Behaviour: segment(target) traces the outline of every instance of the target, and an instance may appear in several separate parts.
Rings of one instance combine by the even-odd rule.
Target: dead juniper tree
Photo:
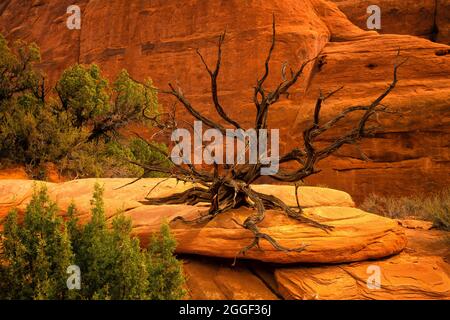
[[[256,209],[242,224],[235,220],[233,221],[254,234],[254,240],[241,250],[237,255],[243,255],[252,248],[258,246],[261,239],[268,241],[276,250],[301,252],[306,247],[288,248],[281,245],[271,236],[261,232],[258,225],[264,220],[266,209],[276,209],[284,211],[290,218],[321,229],[327,232],[333,228],[304,216],[298,200],[298,183],[318,172],[316,165],[345,145],[354,144],[364,138],[374,136],[376,127],[366,125],[380,112],[391,112],[381,103],[397,84],[397,70],[405,61],[394,66],[392,83],[370,104],[348,107],[330,120],[321,121],[321,110],[325,101],[342,88],[333,91],[327,94],[320,94],[316,102],[311,125],[303,131],[303,146],[294,148],[279,158],[279,164],[295,163],[296,169],[282,169],[269,177],[280,182],[294,184],[298,208],[290,207],[277,197],[255,191],[251,186],[261,175],[261,170],[265,165],[258,159],[256,164],[240,164],[236,165],[216,164],[209,166],[209,170],[189,164],[179,165],[175,164],[170,168],[164,168],[156,164],[133,163],[144,168],[146,173],[153,171],[166,174],[181,181],[194,183],[197,185],[184,192],[161,198],[148,197],[144,203],[153,205],[172,204],[184,204],[195,205],[199,203],[210,203],[209,210],[195,220],[187,221],[183,217],[174,218],[188,223],[203,223],[209,221],[219,214],[244,206]],[[283,80],[272,91],[266,88],[265,83],[270,73],[269,66],[276,41],[275,18],[272,28],[272,42],[264,66],[264,72],[254,88],[253,101],[256,108],[256,115],[253,130],[267,129],[268,113],[271,106],[278,102],[281,96],[286,94],[296,83],[309,63],[317,63],[318,57],[306,61],[296,70],[290,70],[290,77],[284,72]],[[218,97],[218,77],[221,66],[222,48],[225,38],[225,33],[219,36],[217,61],[214,70],[210,68],[201,53],[197,52],[210,77],[212,100],[215,109],[224,123],[235,129],[243,129],[240,123],[226,113]],[[216,129],[226,136],[226,127],[199,112],[191,103],[180,89],[169,83],[170,90],[161,92],[175,97],[188,113],[208,127]],[[317,139],[353,114],[360,115],[354,127],[346,133],[336,137],[332,143],[320,148],[316,145]],[[178,125],[174,112],[160,117],[150,118],[161,131],[175,129]],[[170,160],[169,154],[148,143],[150,147],[161,153]]]

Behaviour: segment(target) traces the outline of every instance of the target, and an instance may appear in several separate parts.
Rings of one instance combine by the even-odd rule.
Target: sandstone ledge
[[[449,265],[445,263],[441,257],[433,256],[416,256],[403,253],[397,256],[378,261],[369,261],[345,265],[304,268],[287,268],[275,270],[275,276],[279,287],[279,291],[285,299],[356,300],[374,299],[378,300],[427,299],[450,299],[450,288]],[[372,273],[369,266],[380,267],[380,288],[370,288],[367,284],[367,280]]]
[[[274,263],[334,263],[349,262],[380,258],[400,252],[406,246],[406,237],[396,221],[370,214],[352,207],[353,202],[348,194],[335,190],[310,187],[300,188],[301,204],[307,207],[304,211],[306,216],[334,227],[332,231],[328,232],[294,221],[278,211],[269,210],[264,221],[259,225],[261,231],[270,235],[282,245],[289,248],[296,248],[305,244],[308,248],[302,252],[281,252],[275,249],[266,241],[261,241],[261,250],[253,249],[247,252],[245,258]],[[140,237],[142,244],[146,245],[151,234],[157,231],[163,221],[170,221],[178,215],[190,220],[195,218],[206,211],[206,207],[181,205],[173,206],[152,206],[144,205],[140,202],[161,179],[144,179],[132,185],[121,188],[132,179],[87,179],[67,182],[58,184],[46,183],[51,198],[56,201],[63,212],[71,202],[76,203],[80,220],[85,223],[90,217],[90,203],[95,182],[99,183],[105,187],[104,198],[107,218],[111,219],[121,211],[132,220],[134,234]],[[193,226],[178,222],[171,225],[173,233],[178,241],[177,253],[192,254],[233,259],[240,250],[251,242],[253,238],[252,233],[236,224],[232,219],[242,222],[254,212],[250,209],[242,208],[218,216],[207,224]],[[28,202],[37,183],[32,181],[2,180],[0,184],[0,216],[5,216],[10,209],[17,206],[22,212]],[[291,205],[295,204],[293,187],[261,185],[254,187],[259,191],[275,194]],[[154,197],[167,195],[185,190],[190,186],[181,183],[176,184],[175,179],[159,184],[152,193]]]
[[[360,299],[449,299],[450,251],[446,239],[448,232],[437,230],[411,229],[403,228],[408,238],[408,247],[398,255],[378,260],[339,265],[312,265],[299,264],[284,267],[247,260],[240,260],[235,268],[231,268],[229,260],[213,259],[205,257],[191,256],[180,256],[186,261],[185,270],[188,279],[187,285],[190,299],[239,299],[245,297],[253,297],[257,299],[274,296],[279,299],[314,299],[321,300],[334,299],[339,300]],[[381,289],[369,289],[366,284],[369,275],[367,268],[372,265],[380,267],[381,275]],[[239,293],[229,291],[230,286]],[[265,284],[265,288],[261,288],[261,282]],[[227,274],[226,279],[220,276]],[[224,279],[229,285],[223,283]]]
[[[153,187],[150,197],[162,197],[184,191],[193,186],[192,184],[178,182],[174,179],[167,179],[153,178],[143,179],[131,185],[122,187],[134,179],[125,179],[115,178],[113,179],[82,179],[59,183],[55,183],[27,180],[0,180],[0,218],[13,208],[24,209],[31,198],[34,188],[46,185],[51,199],[57,202],[61,209],[65,210],[72,201],[76,201],[77,208],[82,213],[89,213],[91,200],[95,183],[99,183],[104,189],[104,198],[106,205],[106,211],[108,215],[113,215],[118,210],[128,210],[142,206],[139,201],[143,201]],[[309,187],[299,187],[300,200],[301,207],[334,206],[354,207],[354,203],[350,195],[341,191],[327,188]],[[277,196],[291,206],[296,206],[293,186],[279,186],[275,188],[271,185],[254,185],[256,191]]]
[[[246,253],[245,258],[274,263],[338,263],[380,258],[398,253],[405,247],[407,242],[405,234],[396,221],[365,212],[356,208],[340,207],[318,207],[305,209],[305,215],[335,228],[328,233],[320,229],[292,220],[279,211],[268,210],[265,219],[259,226],[261,232],[269,234],[282,245],[289,248],[296,248],[306,243],[307,249],[302,252],[284,252],[276,250],[267,241],[261,240],[261,250],[254,248]],[[233,259],[240,250],[251,242],[253,238],[252,233],[236,224],[232,219],[242,223],[253,211],[249,209],[241,208],[218,216],[208,223],[200,226],[193,226],[178,222],[171,224],[172,231],[179,243],[177,249],[177,253],[192,254]],[[166,206],[162,207],[140,207],[125,213],[133,220],[133,230],[145,243],[150,234],[158,228],[162,220],[170,220],[179,215],[187,219],[193,219],[203,212],[199,208],[186,206]]]

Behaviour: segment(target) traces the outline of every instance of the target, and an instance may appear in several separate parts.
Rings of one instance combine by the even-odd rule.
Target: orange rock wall
[[[320,53],[326,56],[322,67],[309,68],[288,99],[284,98],[271,111],[271,127],[281,129],[283,148],[301,143],[301,131],[311,118],[314,101],[320,89],[328,91],[344,85],[344,89],[326,103],[323,109],[324,120],[347,106],[368,102],[382,92],[391,79],[396,50],[400,47],[403,56],[410,58],[399,72],[400,83],[386,102],[392,109],[403,113],[403,119],[393,115],[385,116],[380,120],[386,128],[376,139],[363,143],[362,149],[373,162],[365,162],[355,147],[347,148],[320,166],[323,172],[308,182],[323,184],[350,192],[359,201],[368,193],[403,194],[433,191],[450,184],[450,65],[445,27],[449,21],[446,1],[438,1],[438,8],[428,0],[414,6],[415,1],[379,1],[382,7],[389,5],[389,10],[384,16],[382,33],[404,33],[426,37],[430,30],[432,12],[439,12],[436,19],[442,26],[442,44],[408,35],[381,35],[376,32],[363,30],[362,16],[366,16],[363,1],[339,1],[305,0],[266,1],[258,0],[157,0],[153,1],[99,0],[39,0],[33,1],[5,0],[0,5],[0,31],[11,40],[20,38],[38,43],[42,49],[42,67],[53,83],[65,68],[76,62],[100,64],[107,76],[112,78],[124,67],[137,79],[152,78],[158,87],[166,88],[169,81],[180,85],[186,95],[197,108],[215,117],[209,98],[209,79],[195,52],[197,48],[205,55],[207,61],[212,64],[215,60],[217,36],[226,29],[227,37],[224,47],[223,64],[219,82],[222,102],[228,112],[245,124],[250,125],[254,108],[251,102],[252,87],[262,70],[271,35],[271,14],[275,14],[277,21],[277,45],[271,64],[272,74],[267,85],[272,86],[281,79],[281,64],[286,61],[292,66],[297,66],[304,60]],[[66,28],[67,6],[78,3],[82,10],[82,29],[73,31]],[[407,18],[399,21],[401,27],[396,28],[395,9]],[[166,106],[170,101],[162,97],[161,102]]]
[[[367,7],[371,5],[378,5],[381,10],[381,33],[392,34],[403,34],[414,35],[437,41],[446,44],[450,44],[450,0],[379,0],[375,1],[371,0],[333,0],[351,21],[365,30],[367,18],[370,14],[367,14]]]

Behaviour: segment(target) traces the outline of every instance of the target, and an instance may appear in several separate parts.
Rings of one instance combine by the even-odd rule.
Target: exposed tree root
[[[219,214],[226,212],[233,209],[245,206],[252,207],[256,209],[254,213],[247,217],[245,221],[241,223],[233,219],[236,224],[252,232],[254,236],[254,240],[247,246],[243,248],[237,253],[236,257],[245,255],[247,251],[255,247],[259,247],[260,240],[263,239],[267,241],[277,250],[288,252],[300,252],[306,249],[305,243],[296,248],[288,248],[281,245],[274,238],[267,234],[260,232],[258,225],[265,219],[266,209],[279,209],[285,212],[287,216],[295,220],[321,229],[327,232],[332,229],[332,227],[315,221],[303,215],[301,208],[296,211],[287,205],[281,200],[274,196],[256,192],[249,186],[244,184],[235,183],[233,187],[229,187],[220,188],[217,184],[209,190],[205,188],[194,187],[183,192],[160,198],[149,198],[142,203],[149,204],[182,204],[195,205],[201,203],[210,203],[210,208],[208,212],[192,220],[187,220],[181,216],[174,218],[171,222],[180,221],[190,225],[207,223],[213,219]]]

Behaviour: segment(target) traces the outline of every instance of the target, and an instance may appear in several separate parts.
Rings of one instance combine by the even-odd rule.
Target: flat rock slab
[[[104,187],[104,198],[107,215],[113,215],[119,210],[129,210],[143,205],[139,201],[145,200],[148,195],[152,197],[163,197],[184,191],[194,186],[194,184],[178,182],[174,179],[149,178],[140,180],[128,186],[135,179],[125,179],[116,178],[112,179],[83,179],[70,181],[62,183],[54,183],[26,180],[0,180],[0,218],[16,207],[20,210],[25,209],[32,195],[34,189],[43,185],[47,187],[51,199],[57,202],[61,209],[65,211],[70,203],[75,202],[80,213],[89,214],[92,196],[95,184],[98,183]],[[302,207],[331,206],[346,206],[353,207],[354,203],[350,195],[341,191],[327,188],[311,187],[299,187],[299,200]],[[259,192],[275,195],[289,205],[296,206],[296,202],[293,186],[254,185],[254,189]]]
[[[428,221],[424,221],[412,219],[397,219],[398,222],[404,227],[410,229],[416,229],[429,230],[433,228],[433,222]]]
[[[261,232],[269,234],[283,246],[289,248],[297,248],[303,245],[307,245],[307,249],[302,252],[284,252],[274,249],[271,244],[264,240],[260,242],[261,249],[254,248],[248,251],[245,256],[239,257],[274,263],[339,263],[381,258],[398,253],[406,246],[407,240],[402,228],[396,221],[365,212],[356,208],[342,207],[317,207],[305,209],[305,215],[318,221],[334,227],[332,231],[327,232],[309,225],[295,221],[287,217],[280,211],[268,210],[265,219],[259,226]],[[254,234],[235,223],[233,219],[241,223],[255,211],[244,208],[218,215],[213,221],[200,225],[188,225],[182,222],[171,223],[172,232],[178,240],[177,253],[192,254],[233,259],[240,250],[252,242]],[[204,210],[190,206],[166,206],[152,207],[148,206],[134,209],[125,213],[133,220],[133,232],[139,236],[144,244],[149,238],[151,233],[157,230],[162,220],[170,221],[177,216],[182,216],[186,219],[191,220],[200,215]]]
[[[350,262],[380,258],[400,252],[405,246],[407,241],[403,231],[396,221],[368,213],[352,207],[353,202],[347,193],[325,188],[304,187],[300,189],[301,203],[305,208],[305,215],[317,221],[335,227],[329,232],[290,219],[281,212],[271,210],[267,211],[265,220],[259,225],[260,231],[271,236],[283,246],[289,248],[296,248],[307,244],[307,249],[302,252],[284,252],[276,250],[265,240],[261,240],[261,249],[254,248],[246,253],[245,258],[275,263],[333,263]],[[174,180],[144,179],[132,185],[125,186],[132,179],[88,179],[67,182],[58,184],[46,183],[51,198],[57,202],[63,212],[72,201],[76,204],[81,222],[89,221],[92,194],[96,181],[105,187],[104,198],[107,218],[111,219],[121,211],[133,221],[133,233],[139,236],[143,245],[147,244],[151,234],[158,231],[162,221],[170,221],[179,215],[190,221],[205,213],[206,208],[199,206],[175,205],[154,206],[144,205],[139,201],[144,199],[151,189],[153,197],[168,195],[186,190],[189,186]],[[252,242],[253,234],[233,221],[242,222],[255,211],[250,209],[242,208],[218,216],[208,223],[200,225],[190,225],[180,222],[171,223],[172,231],[178,241],[177,252],[233,259],[240,250]],[[5,216],[10,209],[17,206],[21,212],[26,206],[37,183],[31,181],[5,180],[0,182],[0,216]],[[276,195],[291,205],[296,204],[293,187],[285,186],[261,185],[254,188],[258,191]]]
[[[279,293],[286,299],[360,300],[371,299],[396,300],[411,299],[450,299],[450,288],[449,265],[439,256],[416,256],[405,253],[380,261],[369,261],[337,266],[286,268],[276,269],[275,274]],[[375,278],[368,278],[373,275],[376,267],[379,271],[379,287],[375,285]]]

